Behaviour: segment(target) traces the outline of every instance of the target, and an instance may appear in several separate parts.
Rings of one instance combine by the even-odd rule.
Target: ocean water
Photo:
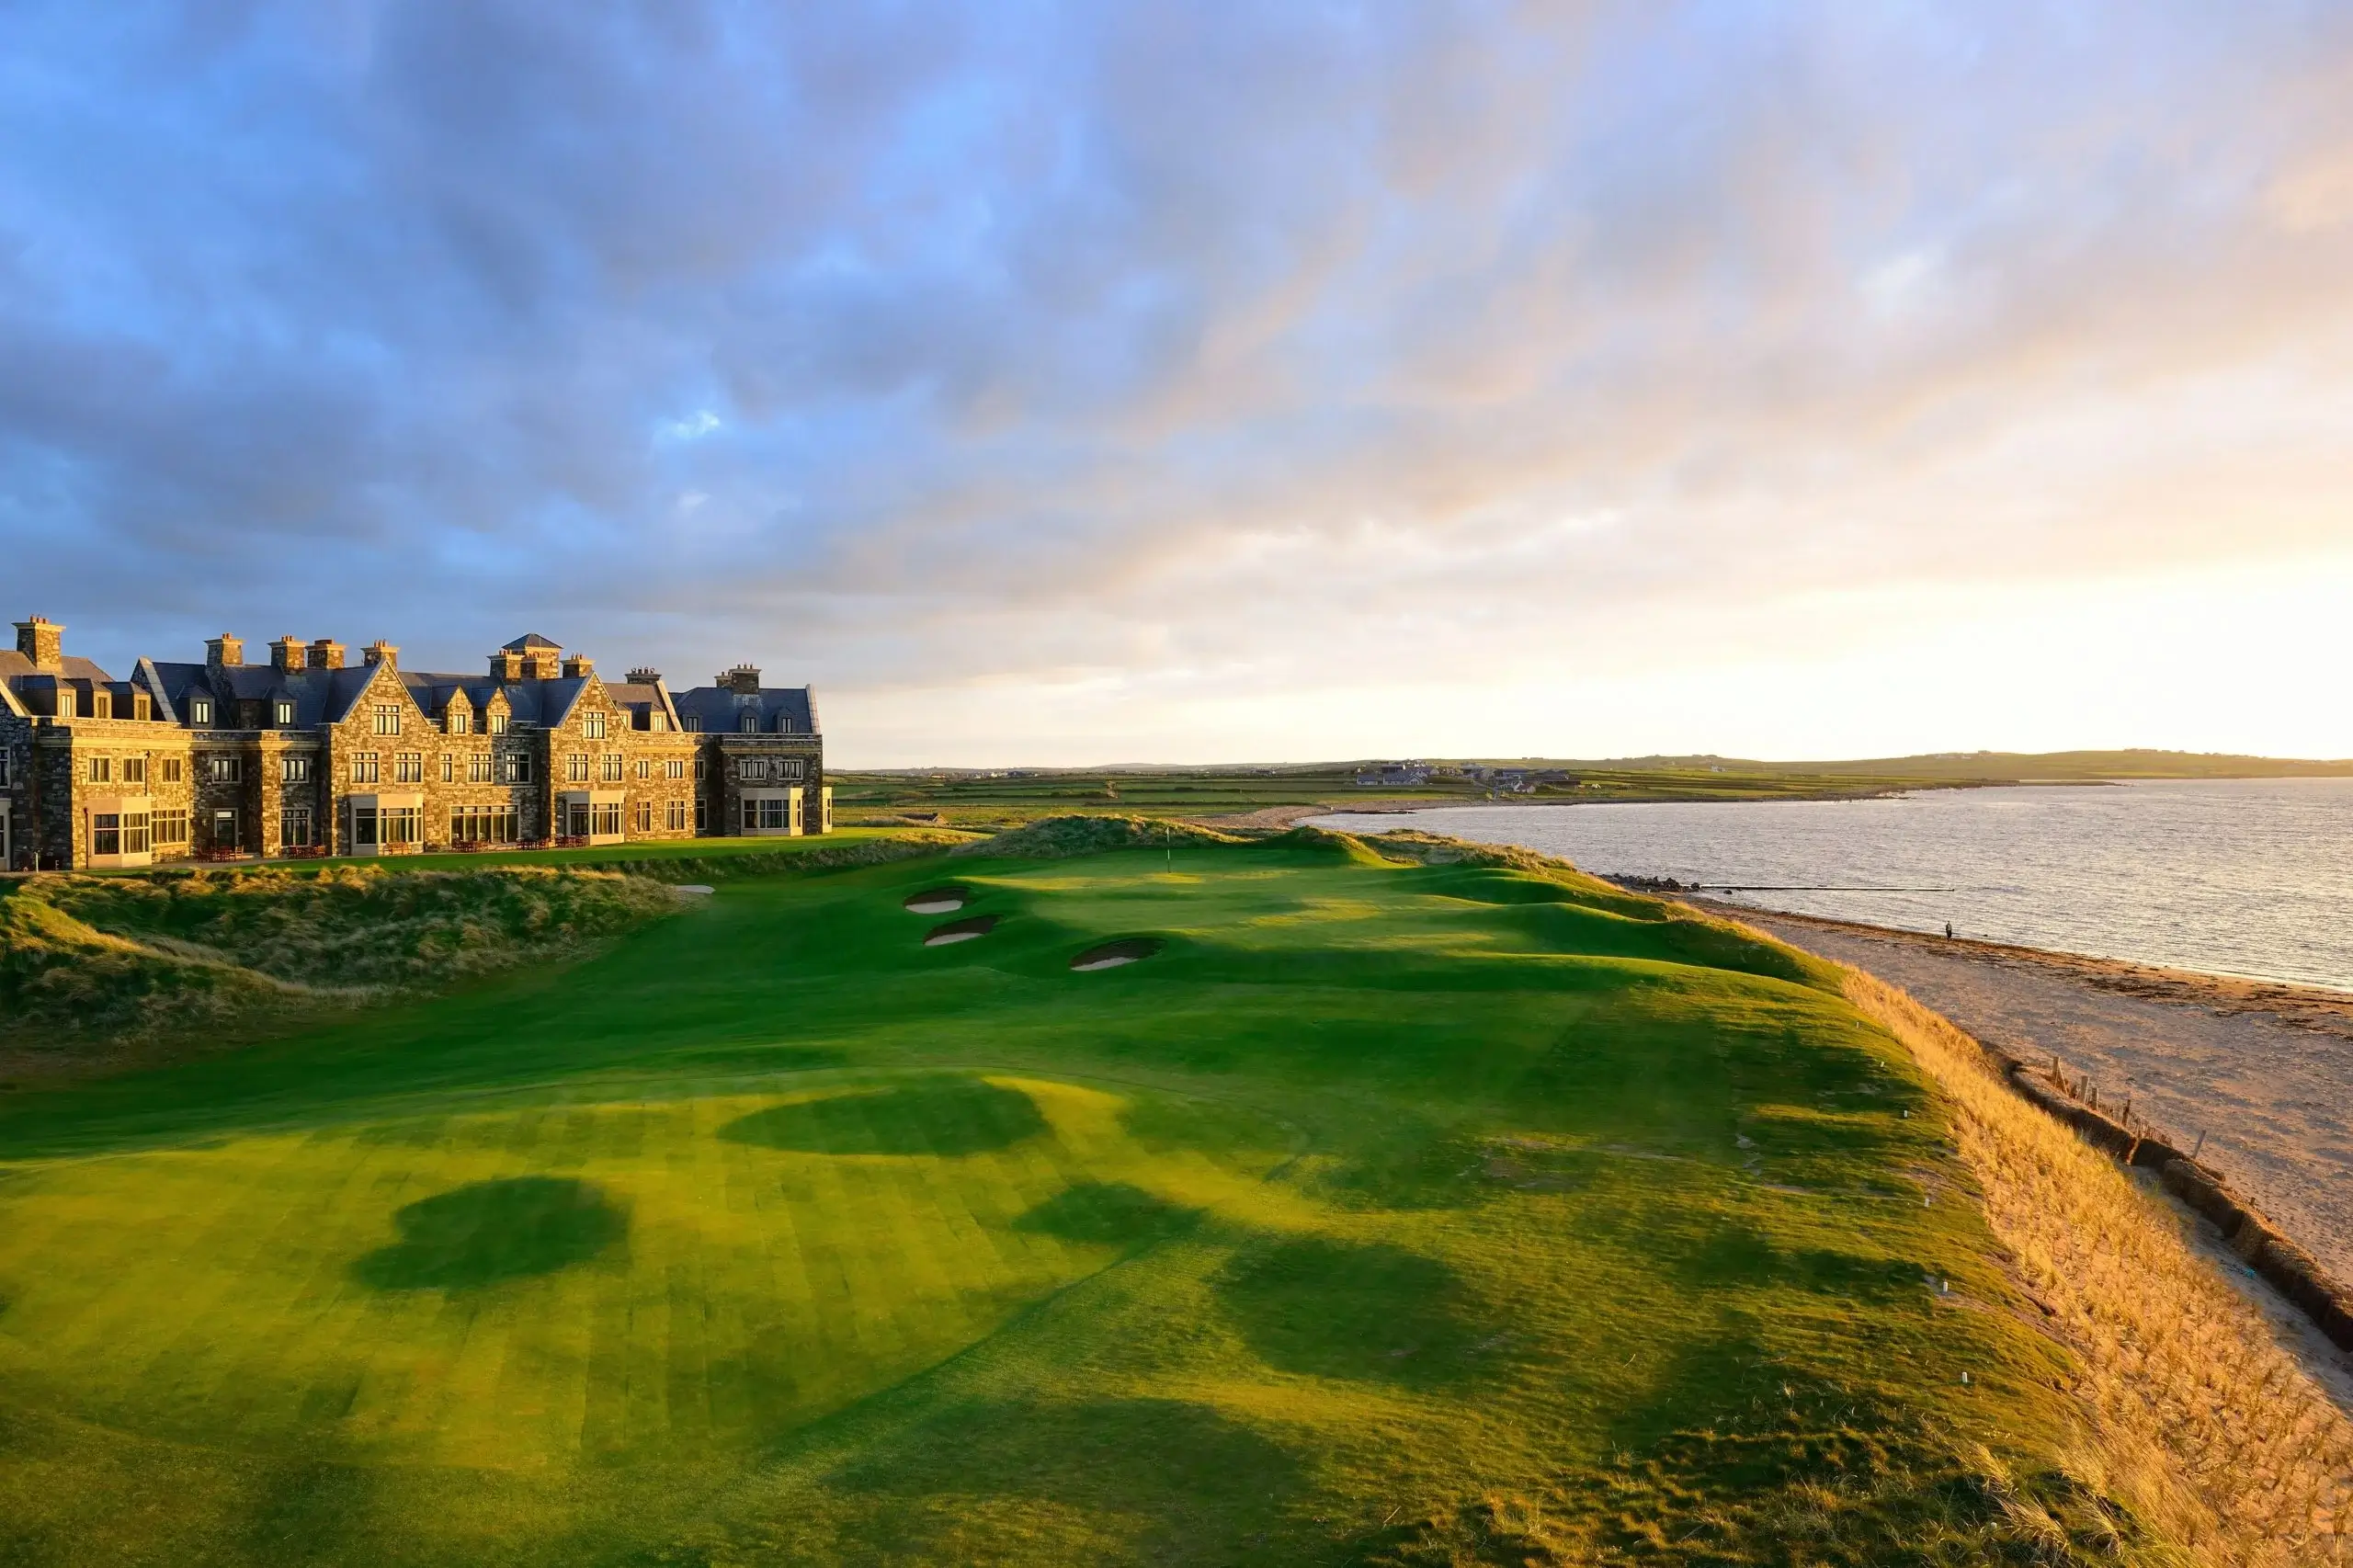
[[[2353,989],[2353,778],[2200,781],[1938,790],[1860,801],[1454,807],[1397,814],[1344,814],[1316,819],[1320,824],[1362,833],[1409,826],[1478,841],[1518,845],[1564,858],[1589,870],[1753,889],[1719,895],[1764,907],[1939,933],[1949,921],[1959,935],[2224,974]],[[1769,891],[1766,888],[1904,891]]]

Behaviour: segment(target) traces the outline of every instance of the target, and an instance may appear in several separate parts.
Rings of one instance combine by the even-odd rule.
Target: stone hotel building
[[[479,675],[403,671],[395,646],[374,642],[353,665],[335,641],[273,640],[266,663],[247,663],[238,637],[211,639],[202,664],[140,660],[125,679],[63,651],[63,627],[38,617],[17,623],[14,652],[0,652],[0,865],[12,869],[131,867],[185,858],[346,855],[829,832],[833,823],[812,689],[764,687],[758,668],[739,665],[709,686],[674,692],[652,668],[608,682],[586,658],[532,633],[504,645]]]

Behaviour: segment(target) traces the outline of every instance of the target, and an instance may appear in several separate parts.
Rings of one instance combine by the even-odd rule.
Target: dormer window
[[[494,712],[490,715],[489,723],[489,733],[495,736],[507,733],[509,717],[506,712]]]
[[[190,722],[196,725],[210,725],[212,722],[212,702],[209,697],[199,696],[192,698],[190,709]]]
[[[472,717],[470,711],[463,709],[452,708],[448,714],[448,733],[454,734],[463,734],[472,733]]]
[[[103,690],[94,691],[92,717],[99,719],[110,719],[112,715],[112,694]]]
[[[275,724],[281,728],[291,727],[295,722],[295,705],[291,700],[281,699],[275,703]]]
[[[688,733],[700,733],[702,725],[700,715],[689,714],[685,717],[684,722],[685,728]]]
[[[756,714],[747,713],[742,716],[740,722],[741,733],[756,733],[758,729],[758,720]]]
[[[648,714],[648,727],[650,731],[658,733],[667,731],[667,716],[656,711]]]
[[[151,699],[144,691],[133,693],[132,701],[132,716],[134,720],[142,722],[149,721],[152,717]]]

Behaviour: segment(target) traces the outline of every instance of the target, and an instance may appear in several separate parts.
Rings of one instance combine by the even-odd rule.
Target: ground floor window
[[[414,845],[421,843],[423,838],[423,811],[421,807],[380,808],[380,830],[385,845]]]
[[[91,852],[92,856],[114,856],[122,853],[122,819],[119,813],[99,812],[92,815]]]
[[[185,846],[189,841],[189,813],[186,809],[175,808],[152,812],[151,816],[151,840],[155,846]]]
[[[353,805],[352,810],[352,837],[355,849],[364,853],[374,850],[379,845],[379,813],[374,806]]]
[[[790,827],[790,800],[779,798],[749,799],[744,801],[744,825],[746,830],[779,830]]]
[[[699,799],[694,803],[694,828],[697,833],[705,833],[709,831],[709,806],[706,801]]]
[[[282,847],[290,849],[310,847],[313,841],[313,820],[312,808],[307,807],[289,807],[282,809],[280,818],[280,839]]]
[[[688,821],[688,803],[682,800],[672,800],[665,803],[665,828],[670,831],[686,831]]]
[[[212,812],[211,828],[211,846],[217,850],[235,851],[242,848],[241,824],[238,813],[233,809],[220,809]]]
[[[634,808],[635,830],[641,833],[648,833],[653,831],[653,802],[649,801],[640,801]]]
[[[517,810],[511,804],[499,805],[471,805],[452,807],[450,812],[450,841],[457,844],[513,843],[519,838]]]
[[[620,836],[622,833],[622,805],[618,802],[597,802],[593,805],[594,824],[592,835],[602,836]]]

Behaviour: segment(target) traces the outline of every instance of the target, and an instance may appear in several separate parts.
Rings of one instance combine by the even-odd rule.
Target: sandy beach
[[[2353,995],[1976,941],[1960,940],[1712,903],[1707,905],[1822,956],[1858,966],[1905,989],[1973,1035],[2024,1060],[2059,1058],[2071,1075],[2089,1079],[2106,1108],[2124,1105],[2188,1149],[2204,1134],[2202,1159],[2222,1170],[2236,1189],[2340,1279],[2353,1278]]]

